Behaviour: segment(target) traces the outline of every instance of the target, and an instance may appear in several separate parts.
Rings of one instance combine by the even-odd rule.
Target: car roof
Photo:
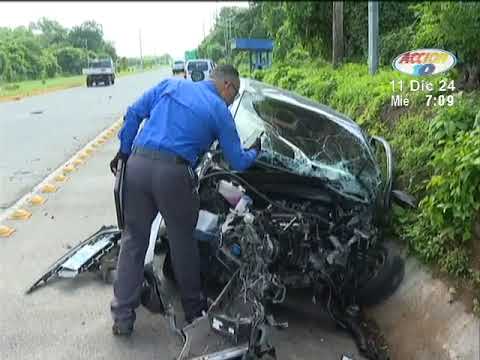
[[[189,62],[197,62],[204,61],[202,62],[208,61],[213,62],[213,60],[209,59],[194,59],[186,61]]]

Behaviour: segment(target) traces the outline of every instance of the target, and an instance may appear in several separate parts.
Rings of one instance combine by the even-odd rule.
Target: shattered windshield
[[[296,174],[324,178],[330,187],[346,196],[367,201],[372,200],[375,196],[380,183],[379,172],[370,150],[363,139],[322,114],[306,108],[270,97],[245,92],[235,117],[236,126],[243,143],[247,146],[264,131],[265,135],[262,139],[263,154],[258,158],[258,162],[290,171]]]

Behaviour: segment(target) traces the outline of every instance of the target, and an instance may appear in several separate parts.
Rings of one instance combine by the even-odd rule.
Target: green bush
[[[9,83],[11,84],[6,84],[4,87],[5,90],[10,91],[16,90],[20,88],[20,85],[15,83]]]
[[[464,99],[456,95],[454,106],[447,107],[434,118],[431,125],[431,130],[433,138],[438,146],[444,145],[446,141],[453,140],[460,131],[468,131],[473,129],[474,125],[479,126],[480,125],[478,121],[476,123],[476,118],[477,114],[480,110],[480,102],[473,98]]]

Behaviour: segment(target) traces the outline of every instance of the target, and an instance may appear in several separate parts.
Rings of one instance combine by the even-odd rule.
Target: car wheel
[[[369,255],[369,268],[365,277],[359,281],[359,287],[356,294],[359,304],[369,306],[378,304],[385,300],[395,292],[404,278],[405,268],[404,260],[396,253],[391,245],[383,244],[376,249],[372,249]]]
[[[203,71],[193,71],[191,75],[191,78],[193,82],[196,82],[201,81],[205,79],[205,75]]]

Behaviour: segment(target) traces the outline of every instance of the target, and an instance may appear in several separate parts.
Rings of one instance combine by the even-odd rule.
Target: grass
[[[85,75],[76,75],[78,76],[58,77],[42,80],[34,80],[11,83],[0,84],[0,101],[5,101],[18,100],[24,97],[32,96],[80,86],[85,86]],[[122,77],[158,69],[165,66],[160,66],[149,69],[143,70],[137,69],[133,71],[118,72],[117,77]]]

